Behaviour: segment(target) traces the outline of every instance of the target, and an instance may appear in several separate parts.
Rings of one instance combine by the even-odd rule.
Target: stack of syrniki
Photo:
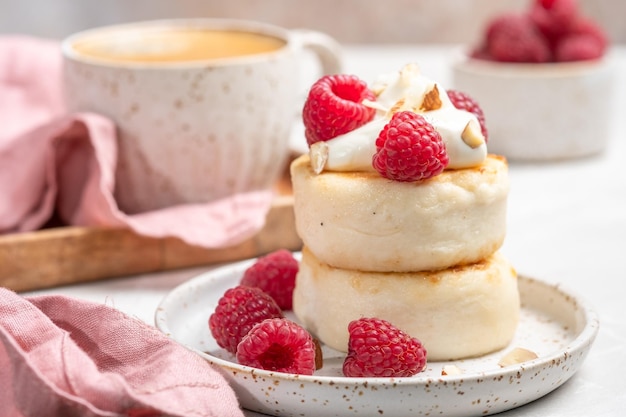
[[[372,111],[365,120],[344,132],[327,139],[311,111],[323,112],[305,104],[304,115],[311,152],[296,159],[291,166],[296,227],[304,245],[294,293],[293,310],[302,324],[328,346],[341,351],[348,350],[348,322],[363,317],[374,317],[386,320],[420,340],[427,349],[429,361],[449,360],[482,355],[508,346],[516,330],[520,308],[516,271],[499,251],[505,237],[507,201],[509,186],[507,162],[504,158],[487,154],[486,131],[481,114],[463,109],[464,104],[436,83],[423,76],[415,66],[409,65],[398,72],[384,76],[366,90],[375,95],[362,100],[345,97],[347,88],[354,88],[354,79],[332,79],[329,92],[339,97],[308,98],[317,107],[328,105],[329,100],[349,101]],[[417,168],[428,175],[397,179],[397,168],[393,168],[395,153],[388,151],[382,164],[391,166],[389,175],[372,165],[384,145],[379,137],[384,129],[393,140],[405,126],[393,116],[405,112],[417,113],[436,131],[445,146],[445,153],[432,168]],[[430,158],[423,145],[425,134],[420,131],[422,143],[416,158]]]

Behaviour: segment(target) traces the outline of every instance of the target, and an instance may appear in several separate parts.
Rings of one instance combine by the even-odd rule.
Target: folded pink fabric
[[[40,417],[55,416],[74,417],[105,416],[154,417],[159,416],[204,417],[239,417],[243,415],[234,393],[222,376],[198,355],[176,343],[155,329],[112,308],[63,296],[43,296],[24,298],[8,290],[0,288],[0,415],[14,417]]]
[[[36,230],[44,225],[56,211],[64,222],[71,225],[128,227],[140,234],[156,237],[175,236],[191,244],[210,248],[232,246],[255,234],[263,225],[273,197],[272,191],[241,194],[207,204],[183,205],[136,215],[127,215],[119,210],[113,196],[117,149],[115,127],[109,119],[96,114],[67,114],[63,104],[61,79],[62,61],[59,42],[21,36],[3,36],[0,42],[0,234]]]

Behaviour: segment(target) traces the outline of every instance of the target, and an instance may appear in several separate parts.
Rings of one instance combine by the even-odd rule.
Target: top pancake
[[[507,161],[503,157],[491,155],[478,167],[445,171],[441,174],[421,182],[398,182],[387,179],[374,172],[338,172],[324,171],[318,175],[311,169],[309,155],[302,155],[290,164],[294,196],[294,206],[297,231],[304,243],[318,259],[334,267],[364,271],[400,272],[436,270],[477,262],[494,253],[503,243],[506,231],[506,209],[509,186]]]

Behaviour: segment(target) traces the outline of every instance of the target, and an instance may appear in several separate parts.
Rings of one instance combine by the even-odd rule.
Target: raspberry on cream
[[[416,64],[408,64],[399,71],[381,76],[370,86],[376,97],[375,101],[365,100],[362,104],[377,110],[372,120],[351,131],[328,140],[314,143],[310,148],[311,165],[317,174],[324,170],[335,171],[373,171],[372,158],[376,151],[375,141],[380,132],[389,121],[394,113],[407,110],[420,114],[439,132],[445,144],[449,159],[448,169],[468,168],[480,165],[486,159],[487,149],[485,138],[481,131],[480,122],[473,113],[456,108],[440,85],[422,74]]]

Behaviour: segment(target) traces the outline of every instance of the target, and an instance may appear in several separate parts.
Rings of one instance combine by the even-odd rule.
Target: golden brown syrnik
[[[456,170],[448,170],[426,181],[408,183],[391,181],[373,172],[340,172],[326,171],[317,175],[311,168],[308,155],[302,155],[291,164],[291,176],[294,192],[297,231],[306,246],[324,262],[338,268],[385,272],[404,272],[442,269],[462,264],[477,262],[490,255],[502,245],[506,232],[506,216],[509,181],[506,159],[491,154],[479,167]]]

